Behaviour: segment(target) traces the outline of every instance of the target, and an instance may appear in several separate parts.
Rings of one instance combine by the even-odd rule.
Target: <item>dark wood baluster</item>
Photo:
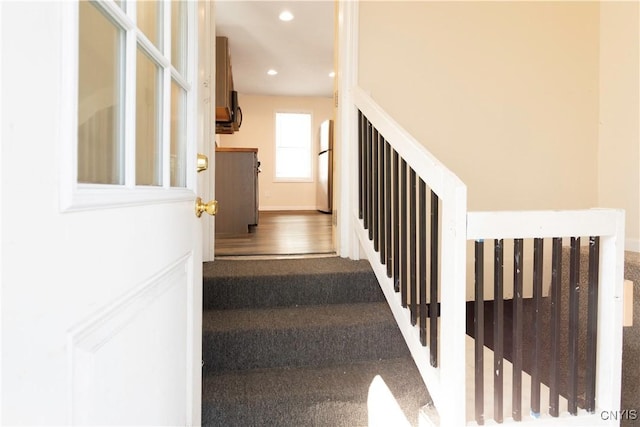
[[[438,291],[438,274],[439,266],[438,262],[439,248],[439,199],[435,192],[431,191],[430,216],[431,237],[430,242],[430,308],[429,316],[430,318],[429,332],[430,362],[433,367],[438,367],[438,320],[439,314]]]
[[[401,171],[400,175],[401,185],[401,199],[400,204],[401,210],[400,225],[401,223],[400,243],[401,283],[401,305],[406,308],[408,304],[408,286],[409,282],[408,271],[408,259],[407,255],[408,235],[407,202],[408,204],[407,183],[407,166],[406,162],[403,158],[401,161]]]
[[[599,281],[599,243],[600,237],[596,236],[589,239],[589,277],[587,327],[587,345],[586,378],[586,410],[593,414],[595,410],[596,361],[597,345],[598,295]]]
[[[386,246],[385,250],[386,254],[386,258],[384,262],[387,267],[387,277],[389,278],[393,277],[393,264],[392,266],[393,259],[392,252],[393,254],[392,227],[392,187],[391,183],[392,177],[392,166],[391,149],[390,145],[387,141],[385,144],[385,198],[384,196],[385,204],[385,224]]]
[[[364,147],[365,135],[366,131],[364,121],[364,117],[361,111],[358,111],[358,188],[359,192],[358,197],[358,211],[359,219],[363,219],[364,215],[364,183]]]
[[[394,288],[396,292],[400,292],[400,282],[401,278],[400,273],[400,226],[402,219],[400,216],[400,184],[399,157],[397,152],[393,150],[393,266]]]
[[[371,192],[372,196],[371,207],[372,212],[370,233],[368,238],[373,241],[373,246],[376,253],[379,249],[379,237],[378,233],[379,223],[379,176],[378,178],[379,170],[379,134],[377,129],[373,128],[372,149],[372,187]]]
[[[580,286],[579,282],[580,268],[580,237],[571,237],[570,266],[569,312],[568,353],[569,362],[568,385],[568,412],[572,415],[577,415],[577,391],[578,347],[579,325],[579,298]]]
[[[503,288],[503,239],[496,239],[494,242],[494,302],[493,325],[494,349],[494,420],[499,423],[503,423],[503,372],[504,350],[504,302],[503,297],[504,293]]]
[[[535,416],[539,416],[540,412],[540,386],[541,382],[540,375],[540,366],[541,336],[543,332],[541,306],[542,300],[543,254],[544,240],[537,237],[534,241],[533,282],[534,325],[534,336],[533,363],[531,375],[531,411]]]
[[[427,319],[428,315],[427,308],[427,253],[426,255],[427,241],[426,202],[426,183],[421,179],[419,179],[419,243],[419,326],[419,331],[420,341],[423,346],[427,346]],[[436,305],[432,304],[430,310],[436,310]]]
[[[363,181],[364,188],[363,197],[363,223],[365,229],[370,229],[370,217],[371,213],[370,204],[371,174],[370,165],[371,167],[371,125],[365,117],[365,138],[364,145],[363,168],[364,166]]]
[[[515,421],[521,421],[522,417],[522,384],[523,336],[523,239],[514,239],[514,279],[513,312],[513,361],[512,410],[512,416]]]
[[[474,325],[475,347],[475,419],[478,425],[484,425],[484,295],[484,244],[482,240],[475,241],[475,296]]]
[[[379,134],[378,147],[379,159],[378,166],[379,170],[378,177],[378,204],[379,216],[378,220],[379,258],[381,264],[386,263],[386,205],[387,201],[386,194],[386,182],[385,147],[385,142],[383,136]]]
[[[552,249],[552,270],[551,293],[551,335],[550,356],[549,401],[549,414],[554,417],[559,417],[559,389],[560,363],[560,327],[561,293],[562,267],[562,238],[554,238]]]
[[[409,172],[410,178],[410,204],[409,211],[410,221],[409,225],[410,229],[409,234],[409,271],[410,305],[411,323],[414,327],[417,322],[417,291],[416,268],[417,247],[416,246],[416,223],[417,219],[416,210],[416,203],[417,190],[416,173],[411,167]]]

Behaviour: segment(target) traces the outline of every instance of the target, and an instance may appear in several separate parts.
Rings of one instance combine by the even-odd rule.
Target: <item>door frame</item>
[[[336,189],[338,194],[337,218],[338,222],[338,239],[336,250],[339,256],[354,259],[360,259],[360,247],[353,222],[357,216],[357,168],[352,167],[357,164],[357,113],[353,104],[352,89],[357,85],[358,77],[358,16],[359,0],[338,0],[338,61],[337,114],[339,133],[339,140],[337,156],[339,160],[338,180],[339,184]]]

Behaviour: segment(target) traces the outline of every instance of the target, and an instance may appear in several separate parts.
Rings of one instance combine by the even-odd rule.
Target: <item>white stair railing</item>
[[[360,241],[370,261],[393,313],[438,411],[442,425],[455,426],[465,424],[465,298],[466,232],[466,186],[450,171],[404,130],[360,89],[356,88],[353,93],[354,104],[360,112],[360,144],[374,147],[379,144],[385,148],[382,162],[377,158],[373,167],[373,152],[367,152],[365,160],[361,159],[359,167],[360,193],[373,194],[366,200],[360,200],[359,214],[354,218]],[[371,218],[379,211],[389,211],[387,203],[392,199],[400,204],[402,199],[394,188],[406,180],[409,175],[414,175],[414,183],[419,180],[429,187],[438,200],[435,204],[438,237],[435,241],[433,251],[437,252],[435,263],[429,265],[430,272],[439,269],[439,282],[446,285],[433,284],[440,305],[438,321],[436,303],[430,307],[430,318],[437,320],[429,323],[429,342],[437,335],[434,345],[423,345],[425,330],[412,326],[418,316],[424,320],[426,315],[419,316],[420,308],[425,309],[426,301],[418,306],[406,300],[418,294],[415,280],[409,280],[412,268],[407,268],[404,273],[389,268],[389,262],[380,262],[379,250],[388,250],[384,246],[379,248],[378,235],[383,236],[386,245],[393,241],[389,251],[402,256],[402,248],[409,249],[409,255],[403,256],[405,266],[412,253],[410,244],[423,243],[425,239],[416,239],[416,234],[410,235],[412,225],[416,226],[416,220],[409,221],[412,211],[402,219],[392,207],[390,215],[384,215],[383,225],[378,225],[380,218]],[[395,178],[400,174],[399,165],[404,163],[405,176],[388,184],[386,173],[377,174],[376,168],[382,163],[386,164],[380,170],[385,170],[390,159],[392,164],[390,169]],[[423,191],[417,198],[415,187],[402,194],[411,198],[410,193],[423,206],[427,201]],[[417,269],[426,267],[426,249],[414,247],[414,252],[422,254],[423,263],[413,268],[413,275],[417,275]],[[431,236],[423,222],[417,233],[423,236]],[[394,239],[404,225],[407,230],[396,243]],[[395,290],[408,282],[412,286],[400,292]],[[385,156],[388,145],[391,155]],[[393,163],[394,153],[399,160]],[[405,309],[408,304],[414,311]],[[381,187],[383,193],[375,194]],[[393,255],[384,259],[394,259]]]
[[[505,270],[495,278],[513,274],[513,284],[520,277],[519,291],[513,293],[513,302],[523,299],[522,275],[524,269],[533,270],[533,294],[531,300],[536,306],[533,322],[529,329],[534,331],[534,347],[524,349],[522,343],[514,344],[511,361],[522,370],[522,350],[532,351],[531,381],[537,384],[537,389],[525,390],[514,388],[515,401],[524,406],[509,414],[504,414],[505,420],[539,420],[558,425],[610,425],[620,422],[607,414],[619,414],[621,391],[622,329],[622,309],[624,261],[624,211],[609,209],[570,211],[468,212],[467,238],[476,242],[476,248],[482,248],[485,242],[496,242],[497,247],[504,247],[503,239],[514,239],[514,256],[513,271]],[[475,396],[476,409],[474,418],[479,425],[483,420],[485,405],[484,398],[494,402],[501,402],[503,397],[492,384],[495,378],[483,378],[479,370],[474,383],[480,384]],[[551,270],[550,303],[549,313],[543,311],[541,302],[544,270]],[[525,264],[522,246],[523,239],[533,239],[534,265]],[[542,352],[551,353],[548,362],[550,371],[557,374],[542,377]],[[549,401],[540,401],[540,382],[550,387]],[[580,253],[588,250],[588,268],[581,273]],[[567,389],[560,392],[560,369],[566,369]],[[551,335],[549,348],[541,348],[540,338],[542,334]],[[522,329],[521,311],[509,327]],[[567,410],[557,404],[559,393],[568,399]],[[483,382],[489,382],[492,395],[482,396]],[[570,239],[572,244],[570,255],[563,260],[563,253],[569,254],[568,248],[562,248],[563,238],[565,243]],[[477,305],[482,303],[484,289],[480,287],[475,299]],[[545,265],[543,253],[553,251],[552,261]],[[544,315],[549,315],[548,330],[543,331]],[[580,247],[580,237],[589,242],[588,249]],[[568,347],[568,356],[562,357],[560,347]],[[523,399],[522,393],[531,394],[531,404]],[[480,351],[483,341],[476,339],[476,351]],[[567,333],[567,342],[560,341],[561,332]],[[585,346],[579,346],[580,336],[587,341]],[[500,360],[504,356],[494,354],[494,360]],[[563,279],[563,272],[568,274],[568,281]],[[499,413],[497,421],[502,421],[503,414]],[[512,378],[505,378],[501,381],[512,382]],[[580,375],[585,378],[584,385],[579,379]],[[554,305],[560,308],[554,315]],[[503,319],[494,319],[494,325]],[[493,265],[492,260],[484,265]]]
[[[600,290],[598,297],[596,384],[595,398],[597,410],[615,411],[619,408],[622,325],[621,309],[624,221],[622,212],[611,210],[552,212],[467,212],[467,188],[462,181],[401,127],[359,87],[351,90],[358,130],[358,198],[353,207],[353,224],[362,248],[370,262],[406,342],[432,398],[439,417],[440,426],[458,426],[467,424],[468,414],[474,408],[466,408],[465,386],[474,374],[466,371],[465,342],[465,326],[467,293],[466,272],[467,240],[497,239],[507,235],[514,239],[577,236],[597,236],[601,239],[599,264]],[[591,412],[581,411],[567,420],[566,415],[542,417],[535,423],[563,425],[569,422],[601,422],[592,407]]]

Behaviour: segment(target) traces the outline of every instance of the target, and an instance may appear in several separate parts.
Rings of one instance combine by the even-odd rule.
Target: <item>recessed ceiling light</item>
[[[273,69],[269,69],[267,72],[268,75],[274,76],[278,74],[278,72],[277,71]]]
[[[294,16],[290,11],[286,10],[284,11],[282,11],[279,16],[279,19],[286,22],[290,21],[294,19]]]
[[[332,71],[328,74],[330,78],[334,78],[335,77],[335,73],[336,72]]]

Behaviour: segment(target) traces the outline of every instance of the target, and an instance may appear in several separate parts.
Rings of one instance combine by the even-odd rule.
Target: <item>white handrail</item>
[[[613,236],[616,232],[617,215],[622,211],[607,209],[589,209],[587,210],[548,211],[488,211],[468,212],[467,219],[467,239],[471,240],[488,239],[521,238],[545,238],[569,236]]]
[[[359,87],[354,87],[353,92],[354,103],[393,148],[439,197],[444,198],[446,187],[466,187],[464,183],[421,144],[405,130]]]

